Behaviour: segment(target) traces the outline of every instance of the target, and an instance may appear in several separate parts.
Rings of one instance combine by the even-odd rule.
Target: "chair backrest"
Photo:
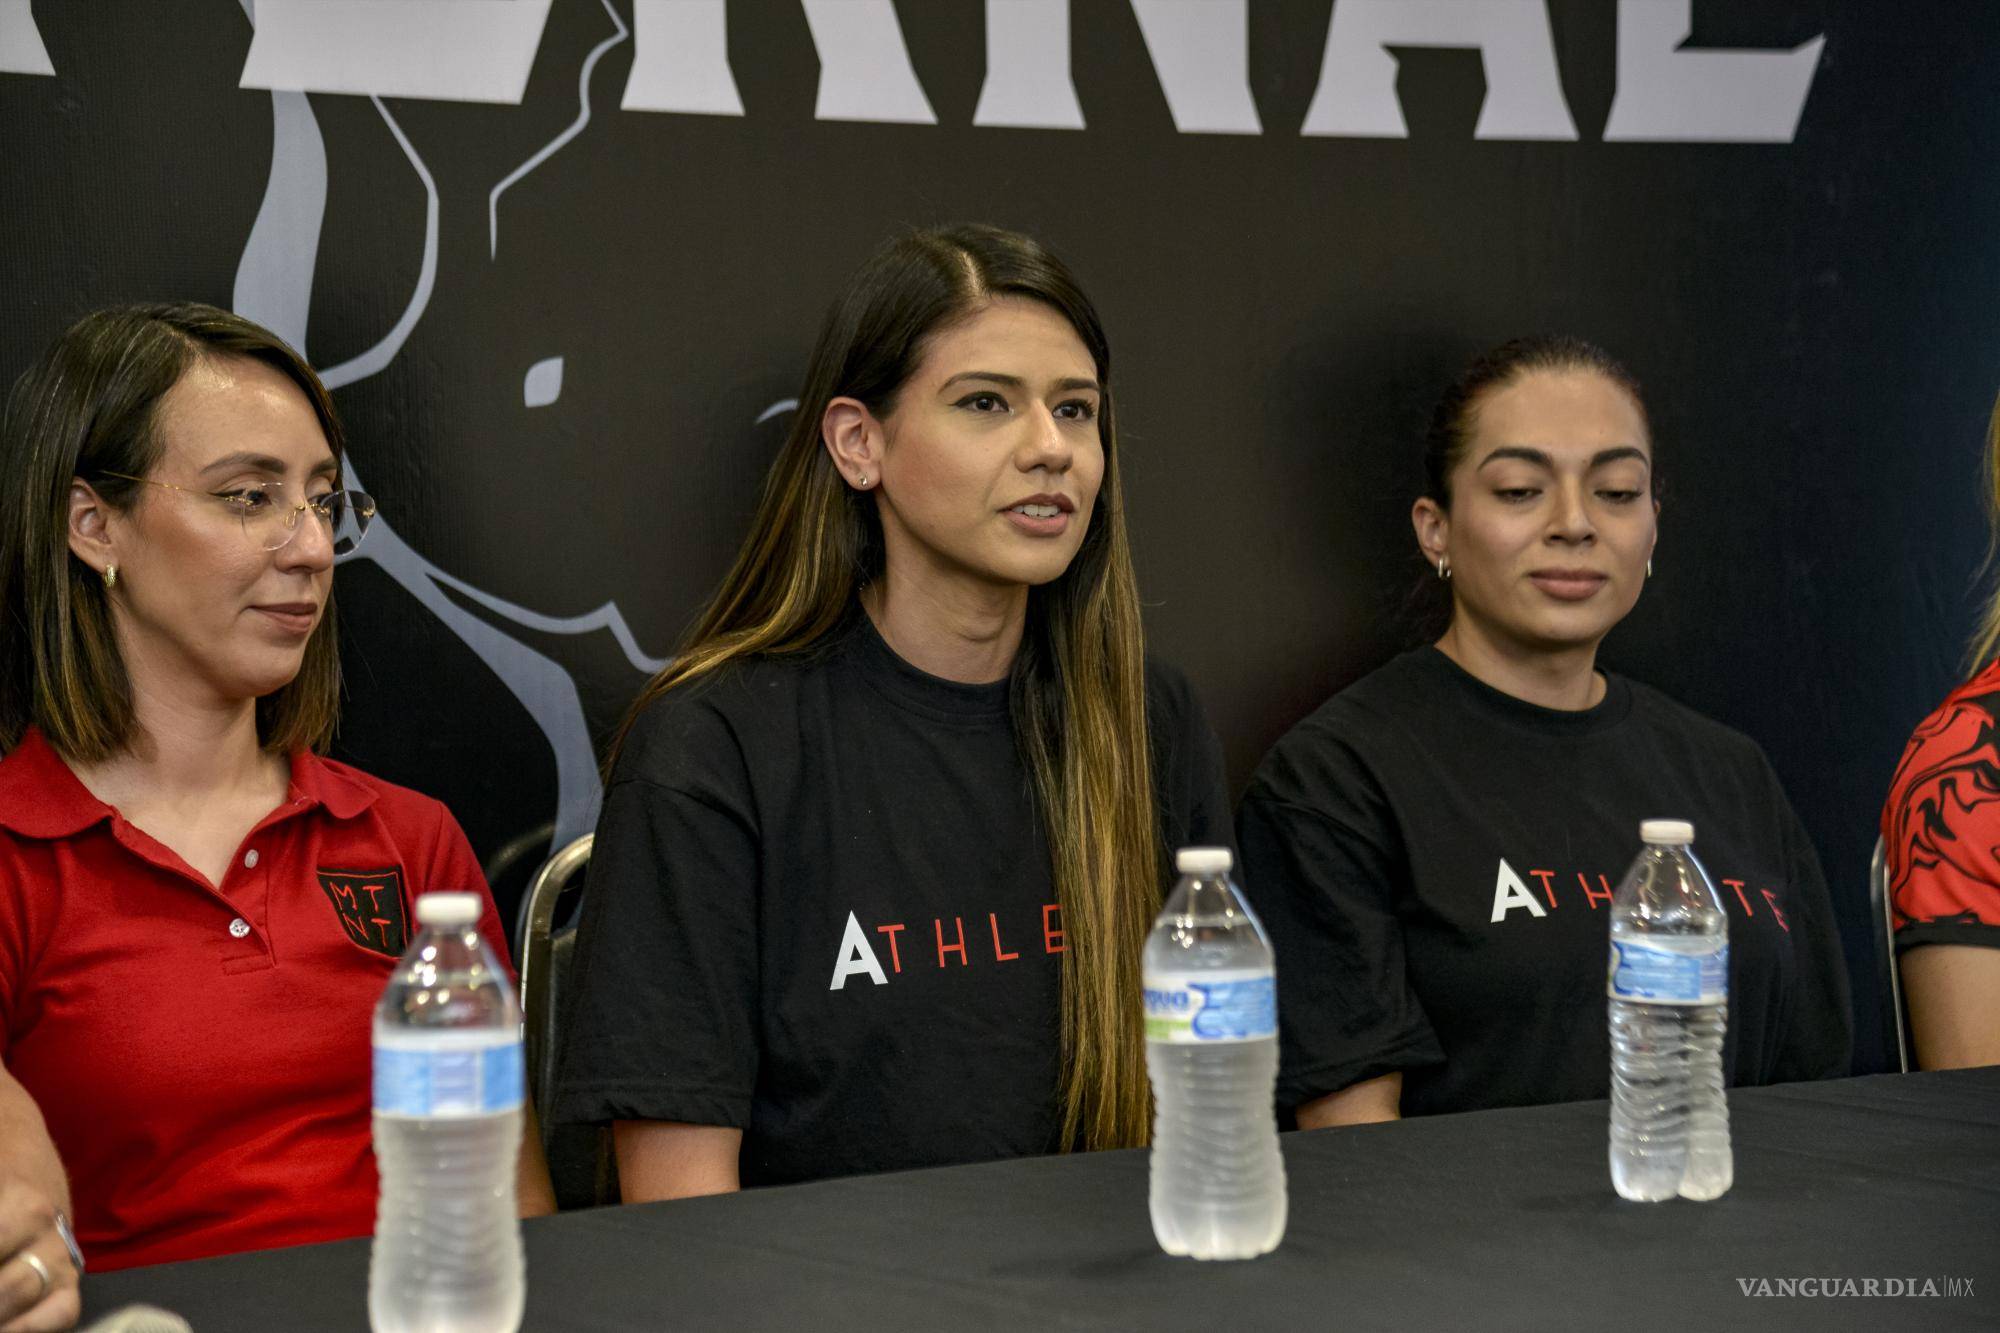
[[[504,919],[512,918],[512,958],[520,959],[525,949],[527,882],[551,850],[555,827],[553,820],[546,820],[509,840],[482,863],[482,872]]]
[[[1869,875],[1869,896],[1872,915],[1879,932],[1878,943],[1883,961],[1877,977],[1885,977],[1889,1011],[1886,1024],[1894,1031],[1898,1068],[1902,1072],[1909,1072],[1911,1065],[1905,1011],[1900,985],[1900,969],[1896,950],[1894,912],[1888,889],[1888,876],[1885,844],[1879,836],[1872,853]]]
[[[575,926],[557,928],[562,900],[586,869],[592,851],[593,835],[583,835],[554,854],[533,877],[523,901],[523,934],[520,969],[526,1057],[530,1091],[541,1126],[544,1146],[559,1207],[573,1207],[613,1201],[618,1197],[607,1131],[591,1126],[555,1125],[550,1118],[560,1051],[560,1038],[568,1005],[568,984],[575,946]]]
[[[587,867],[595,835],[585,834],[556,852],[539,870],[530,883],[524,902],[525,929],[520,958],[521,996],[530,1087],[538,1113],[545,1121],[554,1075],[556,999],[564,979],[555,973],[554,926],[558,902],[571,881]]]

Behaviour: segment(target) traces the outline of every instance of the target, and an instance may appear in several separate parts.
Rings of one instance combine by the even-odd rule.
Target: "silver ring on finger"
[[[40,1287],[34,1302],[38,1304],[49,1292],[52,1286],[52,1275],[43,1260],[33,1253],[24,1251],[18,1256],[36,1275],[40,1281]]]

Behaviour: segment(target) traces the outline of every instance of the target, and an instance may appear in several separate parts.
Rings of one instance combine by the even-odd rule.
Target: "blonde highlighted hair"
[[[1989,523],[1989,540],[1983,571],[1992,571],[2000,561],[2000,399],[1996,401],[1989,423],[1982,472],[1982,496]],[[1993,659],[2000,644],[2000,580],[1996,580],[1996,585],[1989,595],[1970,643],[1966,664],[1966,676],[1972,676]]]
[[[883,543],[874,498],[849,489],[821,444],[821,421],[830,399],[851,396],[885,417],[934,334],[1002,295],[1036,299],[1064,316],[1090,351],[1102,391],[1098,420],[1106,467],[1085,538],[1065,574],[1030,591],[1023,642],[1010,676],[1010,707],[1017,749],[1031,778],[1066,936],[1061,985],[1062,1122],[1064,1147],[1111,1148],[1143,1145],[1149,1138],[1150,1106],[1138,1012],[1141,950],[1160,899],[1165,863],[1153,792],[1139,607],[1123,512],[1107,343],[1096,312],[1064,265],[1031,238],[989,226],[964,225],[911,232],[884,245],[852,278],[823,321],[788,436],[770,470],[750,530],[731,568],[670,664],[643,689],[613,744],[611,763],[637,715],[658,698],[744,657],[801,653],[817,645],[853,612],[860,589],[883,571]]]

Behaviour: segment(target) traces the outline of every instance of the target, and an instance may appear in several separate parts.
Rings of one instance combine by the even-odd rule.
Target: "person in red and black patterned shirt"
[[[272,334],[218,308],[183,304],[106,310],[79,321],[13,386],[0,436],[0,853],[0,1325],[49,1329],[74,1321],[81,1264],[114,1268],[368,1233],[377,1188],[370,1142],[369,1017],[406,942],[417,896],[436,888],[486,896],[482,930],[504,957],[504,932],[466,838],[442,804],[318,756],[333,734],[339,682],[331,596],[335,554],[361,535],[374,503],[341,487],[341,433],[326,391],[303,359]],[[520,1202],[527,1212],[553,1208],[536,1134],[523,1135]]]
[[[1881,821],[1896,942],[1918,1064],[1925,1069],[2000,1064],[2000,658],[2000,590],[1995,590],[1970,656],[1979,669],[1915,729],[1895,774]],[[1989,426],[1987,493],[1990,516],[2000,526],[2000,403]]]

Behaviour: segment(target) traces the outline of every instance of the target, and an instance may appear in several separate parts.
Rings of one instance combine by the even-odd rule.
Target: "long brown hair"
[[[2000,400],[1996,400],[1989,422],[1985,455],[1982,467],[1982,493],[1989,524],[1989,543],[1983,570],[1991,570],[2000,558]],[[2000,643],[2000,585],[1996,585],[1984,607],[1970,644],[1965,670],[1968,677],[1976,673],[1992,660]]]
[[[1053,582],[1030,590],[1023,641],[1009,679],[1015,743],[1032,780],[1063,920],[1066,951],[1061,980],[1064,1145],[1100,1148],[1144,1145],[1151,1111],[1137,1010],[1142,946],[1159,902],[1165,862],[1155,808],[1146,719],[1141,622],[1122,504],[1107,341],[1095,310],[1062,263],[1029,237],[989,226],[961,225],[913,232],[890,241],[862,266],[830,308],[819,332],[789,434],[769,472],[750,531],[731,568],[671,663],[643,689],[612,748],[612,760],[637,714],[668,691],[705,677],[739,657],[799,653],[817,644],[851,615],[860,589],[883,572],[883,539],[874,500],[848,488],[821,443],[821,418],[834,396],[853,397],[882,417],[919,363],[930,337],[1001,294],[1034,299],[1064,315],[1090,353],[1102,391],[1098,420],[1106,467],[1085,538],[1069,568]]]
[[[147,477],[164,448],[157,429],[158,405],[191,368],[205,358],[244,357],[270,365],[298,385],[312,406],[337,462],[343,457],[344,439],[327,392],[305,360],[273,333],[228,311],[191,304],[126,306],[91,313],[67,329],[13,385],[0,420],[0,639],[0,749],[12,749],[30,724],[39,728],[57,751],[72,762],[96,763],[122,751],[136,738],[130,683],[116,640],[107,590],[98,574],[71,553],[68,543],[69,490],[82,477],[114,509],[129,510],[152,488],[112,474]],[[337,722],[340,681],[333,601],[330,592],[322,620],[308,640],[298,676],[255,704],[260,740],[273,753],[327,746]]]

